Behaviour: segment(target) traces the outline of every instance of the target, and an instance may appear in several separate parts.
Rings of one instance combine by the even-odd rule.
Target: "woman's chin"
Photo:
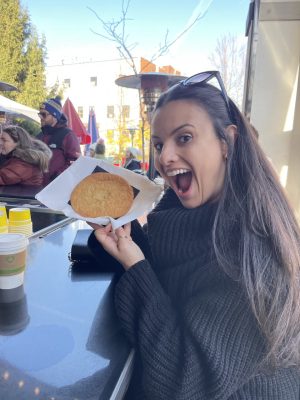
[[[202,197],[201,198],[194,196],[189,196],[186,194],[181,194],[177,193],[179,200],[184,208],[191,209],[196,208],[200,206],[204,203],[204,201]]]

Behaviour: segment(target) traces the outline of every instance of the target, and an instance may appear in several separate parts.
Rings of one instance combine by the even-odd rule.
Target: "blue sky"
[[[129,43],[137,43],[133,51],[134,55],[150,59],[155,53],[159,44],[163,42],[167,31],[169,40],[174,39],[189,23],[195,14],[201,13],[203,15],[200,21],[171,48],[169,54],[157,62],[160,65],[172,64],[176,68],[192,73],[204,68],[207,57],[215,48],[217,39],[229,33],[244,39],[246,19],[250,0],[188,0],[177,2],[173,0],[153,0],[149,1],[131,0],[127,16],[126,31]],[[63,59],[88,58],[96,60],[118,57],[114,43],[105,40],[91,31],[92,30],[104,33],[101,25],[90,8],[96,12],[105,20],[118,20],[121,14],[121,0],[76,0],[70,1],[54,0],[50,1],[28,0],[21,0],[22,5],[27,8],[31,17],[31,21],[36,27],[39,34],[44,34],[47,42],[48,56],[48,65],[54,64]]]

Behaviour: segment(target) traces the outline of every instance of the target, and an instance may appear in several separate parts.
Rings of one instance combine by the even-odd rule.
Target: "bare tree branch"
[[[156,60],[167,53],[172,46],[190,30],[196,23],[204,17],[206,13],[202,13],[200,12],[190,24],[178,35],[172,40],[170,41],[169,42],[167,38],[168,34],[168,30],[165,36],[165,41],[163,45],[159,47],[159,50],[152,56],[151,61],[152,62]]]
[[[87,7],[96,17],[101,24],[105,34],[90,30],[95,34],[105,39],[115,43],[118,51],[120,55],[130,67],[134,74],[138,76],[138,70],[135,62],[135,58],[132,53],[138,43],[129,43],[129,37],[126,33],[126,24],[131,20],[127,16],[130,4],[130,0],[122,0],[122,6],[121,15],[118,20],[105,21],[96,11],[89,7]],[[182,32],[173,39],[169,40],[169,34],[168,29],[165,35],[163,43],[159,45],[158,49],[150,59],[149,64],[155,61],[159,58],[168,53],[169,49],[181,38],[206,14],[208,7],[207,7],[205,12],[200,12]],[[144,146],[145,142],[144,133],[146,128],[147,120],[145,116],[142,98],[141,94],[141,90],[138,91],[139,97],[139,105],[141,122],[143,162],[145,161],[145,151]],[[214,0],[210,0],[210,4]]]
[[[93,30],[90,31],[105,39],[116,43],[116,47],[121,57],[127,62],[134,72],[134,75],[138,73],[134,60],[132,53],[133,49],[138,45],[135,43],[127,44],[128,36],[125,35],[126,29],[126,23],[130,20],[127,16],[128,9],[130,4],[130,0],[127,0],[125,3],[124,0],[122,2],[122,9],[121,16],[118,20],[106,21],[101,18],[96,11],[89,7],[87,7],[96,17],[101,23],[106,35],[100,33]]]
[[[214,52],[210,54],[209,59],[216,69],[220,71],[224,84],[229,95],[239,106],[241,106],[243,93],[246,49],[245,45],[239,45],[238,38],[230,34],[227,34],[218,39]]]
[[[121,57],[123,57],[133,70],[134,74],[138,73],[132,52],[138,43],[128,43],[128,35],[125,34],[126,30],[126,23],[131,20],[127,15],[131,0],[122,0],[122,8],[121,15],[118,20],[104,21],[93,8],[87,7],[96,17],[100,22],[106,34],[102,34],[91,29],[92,32],[105,39],[116,43],[118,51]],[[178,35],[174,39],[168,40],[169,32],[167,29],[162,45],[160,43],[158,49],[150,59],[149,64],[155,61],[159,58],[167,54],[171,47],[181,38],[206,15],[207,9],[203,12],[199,12],[187,27]]]

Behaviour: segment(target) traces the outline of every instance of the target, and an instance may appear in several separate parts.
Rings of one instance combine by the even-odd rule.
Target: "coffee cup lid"
[[[20,249],[22,249],[28,245],[28,239],[24,234],[18,233],[2,233],[0,236],[0,251],[6,251],[4,252],[10,251],[14,251]]]

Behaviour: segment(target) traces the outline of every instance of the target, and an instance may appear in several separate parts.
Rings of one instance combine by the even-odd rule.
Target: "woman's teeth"
[[[183,174],[189,172],[189,170],[185,169],[179,169],[175,170],[167,172],[167,176],[172,177],[170,176],[175,176],[181,174]]]

